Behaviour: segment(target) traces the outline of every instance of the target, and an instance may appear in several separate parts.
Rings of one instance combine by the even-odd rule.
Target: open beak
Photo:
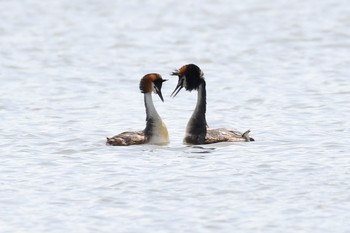
[[[180,91],[183,87],[183,79],[181,78],[179,78],[179,81],[175,89],[171,95],[171,97],[175,97]]]

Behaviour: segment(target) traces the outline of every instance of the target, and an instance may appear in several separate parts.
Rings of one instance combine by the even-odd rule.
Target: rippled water
[[[350,125],[348,119],[350,115],[350,3],[341,0],[325,1],[228,1],[123,1],[95,0],[59,1],[0,1],[0,113],[1,157],[0,232],[264,232],[349,232],[350,206]],[[186,124],[195,105],[196,94],[182,91],[175,99],[169,97],[177,82],[169,73],[187,63],[194,63],[202,67],[207,81],[208,103],[207,120],[210,127],[226,127],[241,130],[251,129],[256,143],[223,143],[190,148],[182,144]],[[171,142],[169,146],[106,147],[104,138],[128,130],[141,130],[145,125],[143,98],[138,89],[139,79],[148,72],[157,72],[170,80],[163,85],[164,104],[155,96],[155,105],[168,126]]]

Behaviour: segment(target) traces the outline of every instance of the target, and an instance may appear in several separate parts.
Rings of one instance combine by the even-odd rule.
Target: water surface
[[[160,1],[71,1],[63,0],[51,2],[27,0],[25,1],[0,1],[0,70],[1,158],[0,227],[2,232],[274,232],[349,232],[350,204],[350,141],[349,137],[350,93],[350,4],[346,1],[255,1],[233,2],[228,0],[179,2],[170,0]],[[203,69],[207,83],[207,121],[211,128],[225,127],[244,131],[251,128],[256,143],[222,143],[191,148],[182,144],[185,127],[195,105],[196,94],[183,91],[174,99],[169,96],[178,80],[168,74],[186,63],[195,63]],[[105,137],[129,130],[139,130],[145,127],[145,113],[142,96],[138,89],[138,83],[143,74],[157,72],[170,80],[163,85],[164,104],[155,96],[155,104],[169,130],[171,143],[164,147],[147,145],[128,147],[108,147],[104,145]]]

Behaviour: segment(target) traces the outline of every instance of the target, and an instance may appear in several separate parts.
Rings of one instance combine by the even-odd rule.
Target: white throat
[[[146,109],[146,119],[147,123],[146,125],[145,134],[148,138],[148,143],[153,144],[157,144],[161,145],[168,144],[169,142],[169,138],[167,129],[164,123],[155,108],[152,98],[152,93],[145,93],[144,96],[145,105]]]
[[[147,118],[159,118],[160,120],[160,117],[155,108],[152,97],[152,93],[145,93],[144,95],[144,99],[145,103],[146,111]]]

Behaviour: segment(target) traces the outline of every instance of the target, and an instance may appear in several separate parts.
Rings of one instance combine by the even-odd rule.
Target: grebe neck
[[[204,79],[202,79],[198,88],[198,90],[197,103],[194,111],[187,125],[185,141],[186,143],[195,144],[203,144],[205,141],[205,137],[207,132],[206,113],[206,84]]]
[[[144,99],[146,111],[146,127],[144,131],[146,140],[147,143],[163,145],[169,143],[169,138],[167,129],[164,123],[155,108],[152,98],[152,93],[145,93],[144,95]]]
[[[145,93],[144,96],[144,100],[146,111],[146,120],[147,122],[152,119],[156,118],[160,118],[159,114],[158,113],[155,108],[152,97],[152,93]]]

